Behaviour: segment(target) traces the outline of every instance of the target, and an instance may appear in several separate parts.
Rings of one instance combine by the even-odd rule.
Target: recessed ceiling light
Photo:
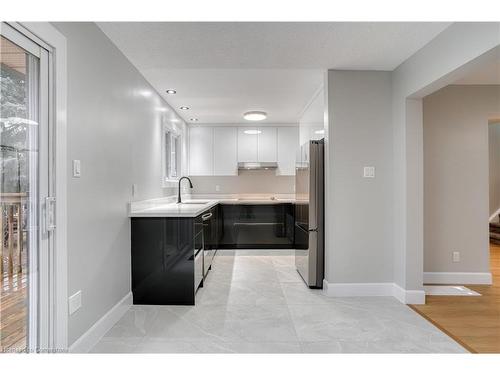
[[[181,106],[180,109],[183,110],[189,110],[190,108],[186,106]]]
[[[196,122],[197,120],[198,122],[198,118],[191,118],[190,121]]]
[[[165,93],[170,94],[176,94],[176,90],[170,89],[169,89],[165,91],[167,92]]]
[[[267,113],[262,111],[250,111],[245,113],[244,112],[243,117],[244,119],[250,121],[261,121],[267,118]]]
[[[164,107],[157,107],[156,110],[160,112],[167,112],[168,110],[168,108]]]
[[[325,132],[325,130],[323,129],[319,130],[317,130],[316,129],[315,134],[324,134]]]
[[[245,130],[244,132],[245,134],[254,135],[262,133],[262,131],[260,130],[256,130],[252,129],[250,130]]]

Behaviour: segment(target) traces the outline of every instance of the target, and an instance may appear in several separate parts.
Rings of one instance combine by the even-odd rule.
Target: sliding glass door
[[[52,219],[49,195],[50,143],[49,128],[49,54],[45,49],[7,24],[2,24],[0,31],[0,169],[0,276],[0,352],[40,351],[48,348],[50,343],[49,327],[50,307],[49,275],[51,230]]]

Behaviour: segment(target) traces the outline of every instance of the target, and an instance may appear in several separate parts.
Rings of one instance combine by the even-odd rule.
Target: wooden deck
[[[11,277],[7,271],[8,267],[4,267],[4,272],[0,281],[0,353],[7,351],[23,351],[26,347],[27,321],[27,282],[26,267],[23,267],[23,273],[14,273]]]
[[[27,326],[27,251],[23,228],[24,227],[23,210],[27,197],[27,193],[0,193],[0,280],[0,352],[11,351],[21,351],[26,348]]]
[[[412,305],[411,307],[470,351],[474,353],[500,353],[500,245],[490,244],[490,266],[493,277],[493,282],[492,286],[468,285],[466,286],[482,295],[477,297],[459,296],[426,296],[426,305]]]

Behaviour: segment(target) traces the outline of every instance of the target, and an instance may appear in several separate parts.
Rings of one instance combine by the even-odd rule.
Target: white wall
[[[392,224],[393,201],[392,148],[391,97],[391,74],[387,72],[345,71],[328,71],[328,147],[329,151],[328,170],[330,183],[327,187],[326,221],[327,225],[327,234],[325,278],[330,283],[368,283],[393,282]],[[376,179],[363,178],[363,166],[376,166]]]
[[[69,334],[68,341],[70,345],[131,290],[130,266],[130,224],[127,215],[127,204],[130,200],[156,197],[171,193],[170,189],[161,189],[161,136],[162,118],[172,119],[173,112],[131,64],[93,23],[54,23],[67,39],[68,95],[68,206],[68,292],[70,296],[78,290],[82,290],[82,308],[69,317]],[[82,163],[82,178],[71,178],[71,159],[80,159]],[[134,198],[130,195],[132,183],[138,183],[138,195]],[[159,107],[166,107],[171,112],[158,112]]]
[[[500,209],[500,121],[489,124],[489,199],[489,215],[492,216]],[[498,223],[498,215],[495,219]]]
[[[408,290],[421,290],[423,281],[423,159],[421,98],[451,83],[462,76],[467,71],[468,65],[500,44],[500,23],[454,23],[396,69],[393,73],[393,91],[392,96],[393,124],[394,170],[394,280],[402,288]]]
[[[452,85],[444,88],[424,98],[423,103],[424,186],[424,272],[489,272],[489,249],[488,226],[489,213],[488,122],[492,114],[500,112],[500,86],[491,85],[477,86],[460,86]],[[452,251],[460,251],[461,262],[452,262]]]

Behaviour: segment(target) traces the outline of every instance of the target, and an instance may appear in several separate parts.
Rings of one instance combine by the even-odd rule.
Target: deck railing
[[[26,207],[27,193],[0,193],[0,226],[1,230],[0,253],[0,274],[3,278],[5,271],[8,276],[13,276],[15,272],[22,273],[24,268],[22,255],[24,248],[24,208]],[[8,262],[5,270],[4,265],[5,260]]]

